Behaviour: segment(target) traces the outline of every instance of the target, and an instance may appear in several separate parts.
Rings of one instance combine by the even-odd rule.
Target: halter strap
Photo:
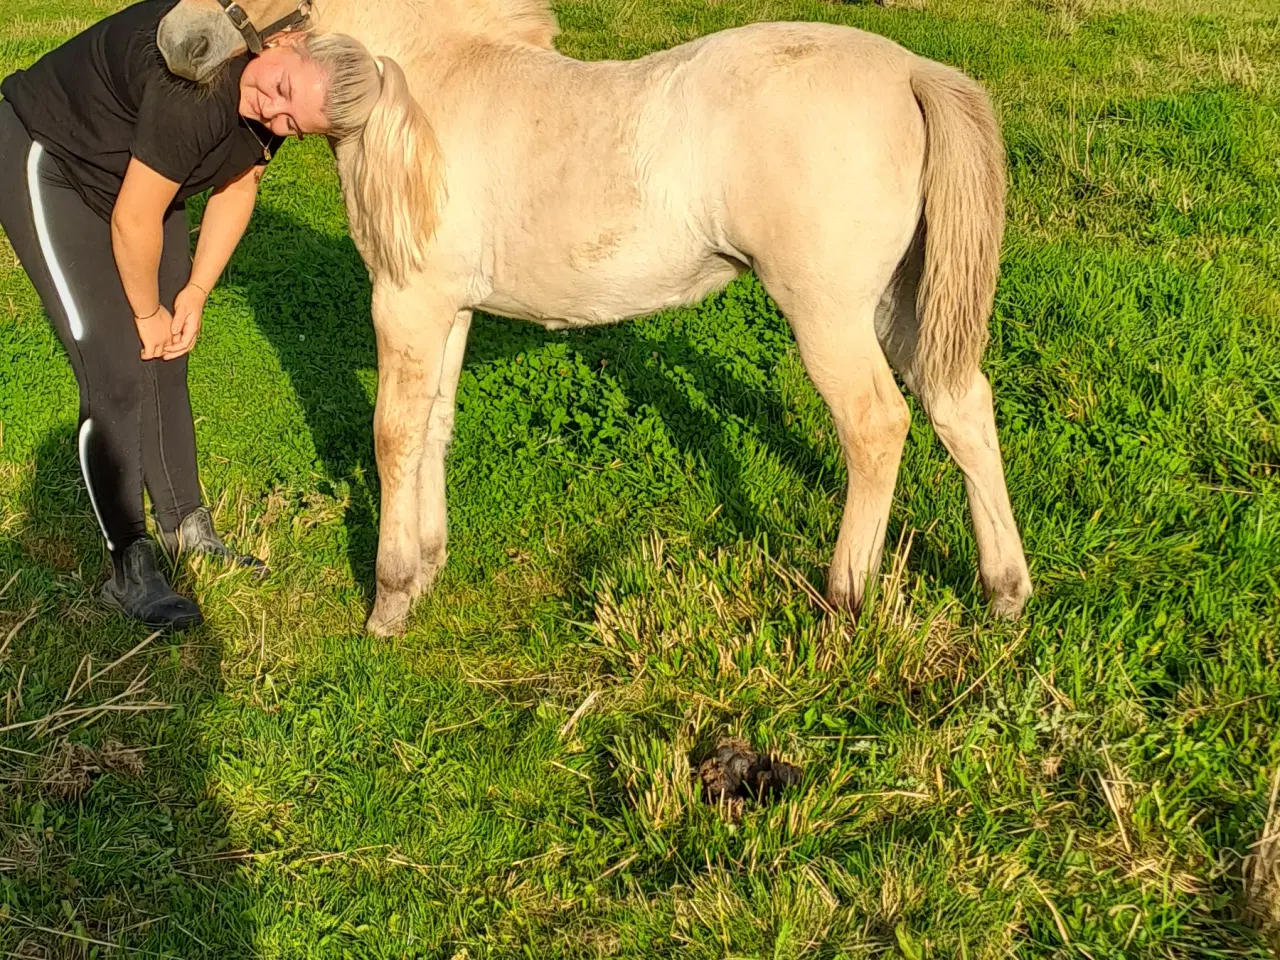
[[[309,20],[311,9],[311,0],[301,0],[295,10],[259,31],[254,26],[249,16],[236,0],[218,0],[219,4],[237,31],[241,34],[250,52],[256,55],[263,51],[264,41],[281,32],[303,25]]]

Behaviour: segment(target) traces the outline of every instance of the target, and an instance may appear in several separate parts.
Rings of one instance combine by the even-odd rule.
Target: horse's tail
[[[1005,213],[1005,159],[1001,135],[987,95],[978,84],[959,71],[922,58],[913,65],[911,85],[925,120],[926,144],[923,174],[923,209],[926,239],[923,271],[917,292],[918,356],[929,389],[966,390],[988,341],[988,320],[994,299]]]

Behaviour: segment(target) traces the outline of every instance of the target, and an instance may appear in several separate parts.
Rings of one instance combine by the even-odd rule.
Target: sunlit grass
[[[701,306],[610,330],[564,335],[487,317],[474,324],[449,467],[451,563],[401,640],[367,638],[378,494],[370,428],[376,379],[366,276],[348,239],[325,145],[290,144],[272,166],[251,232],[211,302],[191,377],[205,484],[221,528],[272,562],[267,584],[213,568],[180,573],[210,623],[178,644],[160,637],[104,672],[144,639],[96,604],[104,558],[75,464],[75,386],[27,280],[0,245],[0,726],[26,724],[0,734],[0,950],[24,957],[106,955],[110,945],[172,957],[1104,957],[1266,957],[1257,926],[1274,919],[1274,862],[1255,859],[1280,755],[1280,239],[1280,7],[1272,0],[931,0],[882,6],[794,0],[594,0],[561,4],[562,50],[581,57],[629,57],[751,19],[818,18],[863,26],[971,71],[990,88],[1004,121],[1012,183],[1005,259],[988,357],[1010,486],[1038,592],[1022,624],[995,624],[983,612],[962,485],[921,415],[915,417],[890,523],[890,551],[873,605],[858,624],[825,614],[816,598],[843,506],[843,467],[828,415],[806,379],[784,320],[750,278]],[[802,787],[734,824],[696,797],[687,770],[724,733],[740,734],[805,769]],[[0,23],[0,74],[26,63],[111,4],[12,0]]]

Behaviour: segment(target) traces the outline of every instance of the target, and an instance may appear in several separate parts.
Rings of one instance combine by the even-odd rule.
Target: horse
[[[455,396],[473,310],[531,321],[551,330],[613,323],[696,302],[751,269],[789,322],[808,375],[831,411],[848,469],[847,498],[825,588],[829,603],[857,612],[879,563],[910,412],[893,374],[914,394],[965,480],[985,599],[996,617],[1018,618],[1033,588],[1006,486],[989,382],[980,370],[999,267],[1006,190],[1004,145],[989,99],[974,79],[874,34],[838,25],[772,22],[727,29],[632,61],[583,62],[555,51],[557,24],[547,0],[181,0],[163,20],[156,39],[171,71],[199,82],[280,28],[350,34],[380,57],[384,89],[360,138],[333,146],[353,239],[370,275],[379,372],[374,428],[381,500],[375,598],[366,628],[379,636],[401,632],[415,599],[429,589],[446,559],[445,453],[453,431]]]

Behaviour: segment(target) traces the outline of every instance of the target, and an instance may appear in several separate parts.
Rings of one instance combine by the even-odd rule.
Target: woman
[[[216,534],[201,498],[192,414],[187,391],[187,356],[198,334],[207,298],[248,224],[262,174],[275,149],[288,135],[325,134],[340,140],[357,133],[379,99],[380,66],[350,37],[286,34],[256,58],[234,61],[215,82],[196,87],[169,74],[156,47],[156,26],[175,0],[144,0],[96,24],[0,85],[0,223],[24,266],[70,359],[80,391],[79,458],[91,504],[112,558],[113,574],[101,591],[105,601],[150,627],[181,630],[203,622],[197,604],[173,591],[159,567],[146,528],[142,487],[150,493],[162,540],[172,553],[204,553],[265,570],[260,560],[235,555]],[[192,262],[184,201],[212,187]]]

